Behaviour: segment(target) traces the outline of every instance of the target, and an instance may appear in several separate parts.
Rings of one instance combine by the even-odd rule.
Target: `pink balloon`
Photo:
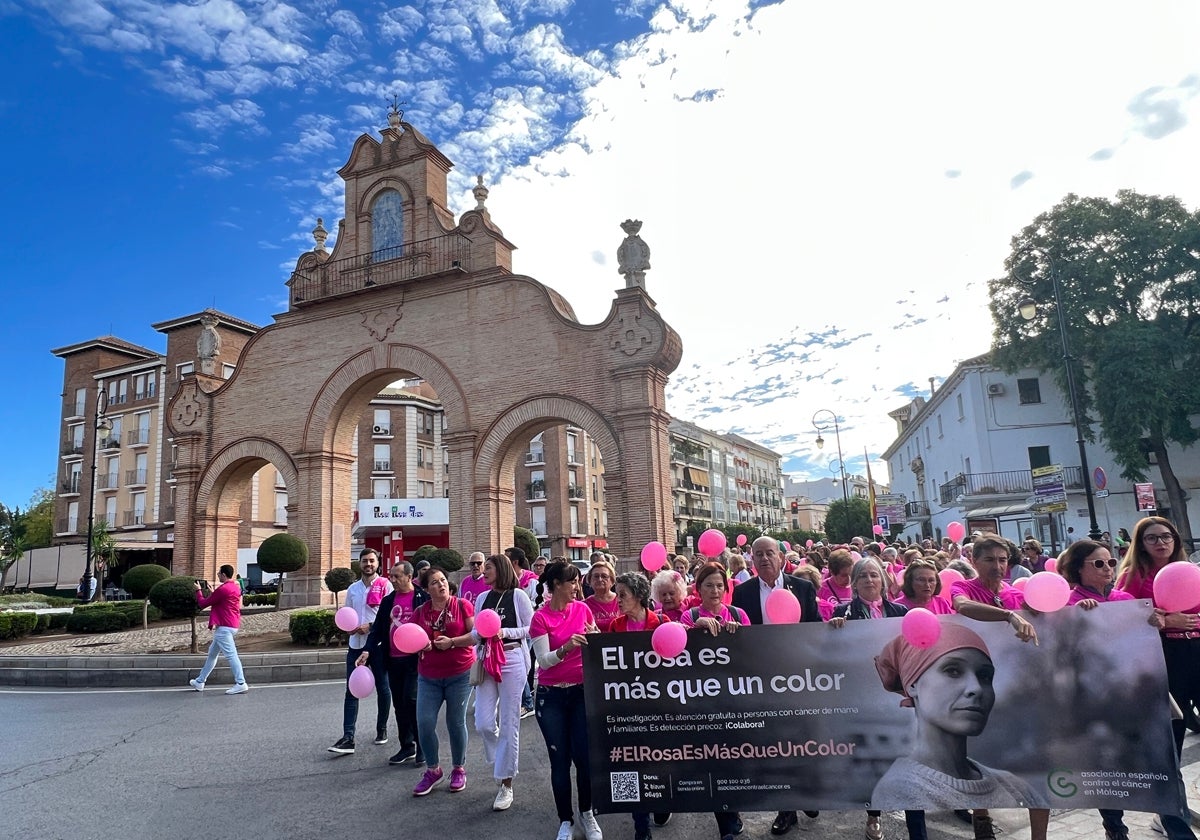
[[[736,538],[736,546],[741,547],[745,545],[747,541],[747,536],[744,534],[738,534]]]
[[[368,666],[362,665],[354,668],[348,680],[348,690],[352,695],[360,700],[370,696],[375,691],[375,681],[373,673]]]
[[[856,563],[862,559],[862,555],[857,551],[851,551],[850,553],[852,560]]]
[[[801,617],[801,606],[795,595],[788,588],[778,588],[771,591],[766,601],[766,615],[767,623],[774,624],[789,624],[799,622]]]
[[[785,552],[793,550],[791,544],[787,541],[783,541],[783,548]]]
[[[1043,612],[1053,612],[1065,606],[1070,596],[1071,586],[1063,577],[1053,572],[1039,572],[1029,578],[1023,592],[1027,604],[1034,609]]]
[[[685,650],[687,645],[687,632],[683,625],[677,622],[668,621],[661,624],[653,631],[651,643],[654,650],[664,658],[673,659]]]
[[[406,654],[413,654],[425,649],[430,640],[424,629],[416,624],[404,623],[397,627],[393,632],[392,640],[398,650]]]
[[[715,529],[708,529],[701,534],[697,542],[697,548],[700,554],[710,558],[719,556],[726,547],[727,541],[723,532]]]
[[[964,580],[964,576],[956,570],[947,568],[942,570],[938,573],[942,586],[942,592],[948,600],[950,597],[950,590],[953,583]]]
[[[1169,612],[1177,612],[1190,611],[1200,603],[1200,568],[1187,561],[1169,563],[1158,572],[1153,581],[1153,593],[1156,606]]]
[[[1053,572],[1057,572],[1057,558],[1049,558],[1045,563],[1045,571],[1055,573]]]
[[[1012,581],[1011,585],[1015,588],[1020,590],[1024,590],[1027,585],[1029,580],[1029,576],[1025,576],[1016,579]]]
[[[359,626],[359,622],[358,615],[355,609],[347,606],[337,610],[334,619],[335,625],[341,630],[345,632],[351,632]]]
[[[815,542],[811,539],[807,539],[805,545],[806,545],[806,549],[811,549],[814,543]]]
[[[928,648],[934,645],[940,637],[942,630],[940,623],[936,615],[926,609],[918,607],[910,610],[903,616],[901,629],[904,638],[911,644],[919,648]]]
[[[961,542],[966,533],[966,527],[960,522],[955,521],[948,524],[946,530],[947,536],[954,542]]]
[[[475,618],[474,627],[482,638],[489,638],[495,636],[500,632],[501,626],[501,618],[495,610],[489,609],[483,609]]]
[[[663,543],[656,541],[651,541],[645,545],[641,552],[641,563],[644,569],[650,572],[658,572],[666,561],[667,557],[667,549]]]
[[[872,530],[873,534],[878,535],[882,535],[884,530],[881,524],[876,524],[872,526]]]

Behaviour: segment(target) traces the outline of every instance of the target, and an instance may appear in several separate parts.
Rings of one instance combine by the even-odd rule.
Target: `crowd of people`
[[[954,613],[974,621],[1007,623],[1020,641],[1037,642],[1036,629],[1016,578],[1045,570],[1050,559],[1032,537],[1018,545],[995,534],[976,533],[959,543],[888,544],[857,537],[844,545],[815,543],[796,551],[764,535],[742,550],[728,548],[716,558],[669,556],[660,570],[619,572],[615,556],[593,553],[586,573],[565,558],[527,558],[519,547],[488,556],[472,553],[461,581],[454,583],[442,569],[399,562],[382,579],[377,552],[367,548],[360,558],[362,576],[346,595],[361,621],[350,636],[346,671],[367,664],[376,674],[376,743],[386,743],[389,707],[394,713],[401,748],[389,763],[425,765],[413,796],[426,796],[446,779],[436,725],[442,715],[450,742],[449,791],[466,788],[467,707],[474,689],[474,722],[496,790],[493,810],[506,811],[515,801],[523,718],[534,714],[549,756],[551,789],[560,824],[556,840],[603,840],[592,806],[582,648],[594,633],[650,631],[665,622],[679,622],[690,631],[718,635],[769,621],[768,597],[784,587],[800,602],[800,621],[843,627],[848,621],[898,618],[918,606],[936,614]],[[919,746],[879,780],[870,804],[886,809],[902,809],[915,789],[948,810],[960,807],[963,790],[1029,810],[1032,840],[1046,840],[1049,815],[1048,804],[1015,775],[977,763],[966,755],[966,737],[979,734],[995,700],[990,652],[968,624],[953,624],[930,649],[916,649],[899,635],[875,660],[884,686],[915,711]],[[1154,577],[1169,563],[1187,560],[1180,534],[1167,519],[1147,517],[1126,535],[1122,560],[1112,542],[1074,541],[1054,562],[1071,587],[1070,604],[1090,611],[1112,601],[1154,597]],[[1200,608],[1199,604],[1187,612],[1154,611],[1149,620],[1161,630],[1171,698],[1181,711],[1200,705]],[[428,639],[425,649],[409,655],[397,649],[392,631],[406,622],[420,627]],[[342,738],[329,750],[353,753],[358,701],[347,689]],[[633,813],[634,840],[647,840],[672,817],[669,813]],[[1157,816],[1162,831],[1171,840],[1194,839],[1184,812]],[[955,811],[970,824],[977,840],[996,836],[987,810]],[[1106,840],[1128,840],[1122,811],[1100,810]],[[715,812],[718,837],[728,840],[743,832],[738,813]],[[972,697],[965,722],[938,713],[949,697]],[[909,840],[927,838],[924,811],[905,810]],[[489,609],[500,617],[500,632],[484,636],[475,628],[475,617]],[[799,824],[798,812],[782,811],[772,821],[771,834],[785,835]],[[867,840],[883,840],[880,810],[868,810],[864,834]],[[961,572],[946,593],[939,573],[947,567]],[[1173,722],[1177,753],[1183,748],[1184,720]]]

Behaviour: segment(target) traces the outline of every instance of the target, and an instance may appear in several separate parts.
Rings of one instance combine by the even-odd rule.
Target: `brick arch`
[[[435,389],[442,404],[449,430],[469,428],[471,420],[467,400],[461,384],[448,367],[437,357],[413,345],[391,344],[384,349],[368,348],[344,361],[321,387],[313,400],[301,442],[306,452],[329,447],[338,431],[339,421],[345,411],[349,395],[361,389],[365,381],[391,379],[398,370],[417,374],[428,381]]]
[[[530,398],[502,412],[483,436],[478,449],[475,466],[475,482],[477,486],[499,483],[501,473],[512,466],[514,455],[509,445],[516,434],[535,426],[548,428],[560,421],[565,421],[586,431],[599,448],[606,463],[617,467],[620,463],[617,436],[605,417],[589,405],[574,398],[560,395],[545,395]]]
[[[298,471],[291,457],[274,442],[261,438],[245,438],[226,447],[211,460],[203,472],[197,485],[195,508],[197,512],[216,513],[209,510],[214,492],[229,474],[240,462],[250,459],[266,461],[279,470],[290,493],[295,493],[298,483]]]
[[[385,176],[369,185],[362,193],[356,212],[359,216],[370,216],[370,208],[377,196],[385,190],[393,190],[400,193],[405,204],[410,206],[415,202],[414,192],[407,181],[393,176]]]

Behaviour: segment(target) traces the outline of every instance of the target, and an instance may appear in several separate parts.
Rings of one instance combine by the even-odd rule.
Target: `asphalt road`
[[[516,803],[507,813],[491,812],[495,788],[473,731],[468,754],[468,789],[453,795],[443,786],[421,800],[410,794],[421,773],[410,766],[389,767],[385,760],[398,749],[393,725],[389,745],[372,745],[373,701],[363,703],[356,754],[340,757],[325,751],[340,735],[343,682],[256,686],[246,695],[228,697],[216,686],[201,694],[185,689],[117,690],[10,690],[0,692],[0,832],[4,837],[31,840],[232,838],[316,840],[385,838],[445,840],[462,837],[495,840],[554,837],[558,826],[550,792],[547,754],[535,718],[523,720],[521,772],[515,783]],[[805,819],[789,838],[862,838],[865,816],[860,812],[824,812],[816,822]],[[656,840],[717,838],[711,814],[677,814],[668,826],[655,830]],[[970,836],[969,828],[945,814],[929,814],[933,840]],[[627,813],[599,816],[607,840],[629,840],[634,834]],[[745,814],[745,840],[768,839],[772,813]],[[906,838],[901,814],[884,814],[886,838]]]

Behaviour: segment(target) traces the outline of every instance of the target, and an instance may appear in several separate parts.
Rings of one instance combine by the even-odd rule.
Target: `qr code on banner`
[[[635,772],[610,772],[611,801],[615,803],[640,802],[640,791],[639,774]]]

